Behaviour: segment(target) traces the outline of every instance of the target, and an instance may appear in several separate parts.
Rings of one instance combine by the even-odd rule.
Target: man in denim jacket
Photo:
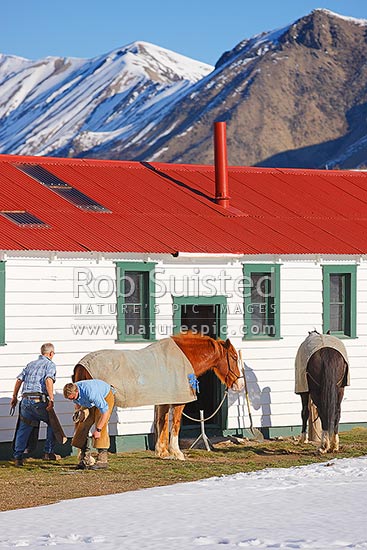
[[[56,377],[56,365],[52,360],[54,356],[55,352],[53,344],[49,343],[44,343],[41,348],[41,354],[38,359],[29,363],[18,376],[14,387],[13,396],[10,405],[16,407],[18,392],[23,384],[18,423],[14,443],[14,457],[16,466],[23,466],[23,455],[28,443],[29,438],[33,429],[39,426],[40,421],[47,423],[47,436],[44,459],[56,459],[57,455],[54,454],[53,449],[55,438],[49,420],[48,411],[53,408],[54,400],[54,384]]]

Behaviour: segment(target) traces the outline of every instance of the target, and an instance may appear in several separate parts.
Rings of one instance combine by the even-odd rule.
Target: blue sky
[[[57,56],[94,57],[137,40],[147,41],[213,65],[223,52],[232,48],[240,41],[260,32],[282,27],[307,14],[315,8],[323,7],[344,15],[367,19],[367,0],[215,0],[1,0],[1,17],[0,52],[36,59],[50,55]]]

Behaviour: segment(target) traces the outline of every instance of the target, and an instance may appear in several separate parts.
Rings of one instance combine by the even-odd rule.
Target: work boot
[[[14,463],[15,466],[18,467],[22,467],[24,464],[24,462],[22,458],[15,458]]]
[[[61,459],[61,455],[56,454],[52,452],[53,453],[45,453],[43,456],[43,460],[54,461],[62,460]]]
[[[78,464],[76,468],[79,469],[85,470],[90,468],[95,464],[95,460],[91,454],[91,450],[85,450],[81,449],[79,452],[78,459],[79,460]]]
[[[98,454],[96,463],[89,468],[89,469],[93,470],[106,469],[108,468],[108,450],[106,449],[98,449]]]

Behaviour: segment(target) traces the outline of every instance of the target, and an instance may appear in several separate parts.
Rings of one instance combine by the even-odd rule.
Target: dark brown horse
[[[310,333],[308,338],[301,345],[305,345],[309,339],[319,338],[318,349],[310,356],[307,362],[306,373],[309,392],[300,392],[302,403],[302,428],[301,441],[307,442],[307,425],[309,417],[309,406],[310,396],[317,409],[318,415],[321,421],[322,431],[319,453],[325,453],[329,451],[334,452],[339,450],[339,440],[338,431],[341,412],[341,404],[344,394],[344,388],[348,383],[348,365],[345,347],[338,338],[328,335],[319,334],[315,331]]]
[[[193,334],[189,332],[171,337],[186,356],[191,364],[197,378],[211,369],[224,385],[237,391],[243,388],[243,380],[239,369],[237,352],[229,340],[215,340],[211,337]],[[156,444],[155,448],[157,456],[161,458],[175,458],[184,461],[184,456],[179,447],[178,439],[183,411],[186,404],[167,404],[156,406],[155,416],[156,426]],[[73,382],[92,378],[83,365],[77,364],[74,369]],[[169,414],[172,410],[172,420],[171,433],[169,433]]]

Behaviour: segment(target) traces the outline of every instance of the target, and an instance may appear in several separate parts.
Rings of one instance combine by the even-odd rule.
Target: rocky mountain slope
[[[359,168],[367,166],[367,47],[367,21],[344,17],[322,9],[317,9],[285,28],[253,37],[240,43],[232,50],[223,54],[214,68],[146,43],[137,43],[92,60],[46,58],[37,62],[6,56],[0,56],[0,152],[24,154],[75,156],[136,160],[211,164],[213,160],[212,125],[215,120],[227,120],[229,162],[234,165],[281,166],[315,168]]]

